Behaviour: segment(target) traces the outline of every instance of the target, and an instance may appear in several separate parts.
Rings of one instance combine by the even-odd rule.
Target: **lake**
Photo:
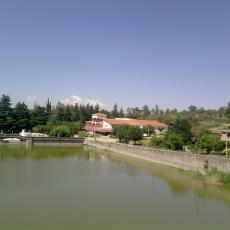
[[[125,229],[139,230],[144,229],[184,229],[219,229],[230,229],[230,186],[222,185],[207,185],[202,176],[172,168],[143,162],[123,157],[119,155],[101,151],[81,146],[65,145],[36,145],[27,149],[25,145],[11,145],[1,144],[0,149],[0,225],[2,230],[27,230],[92,229],[96,230]]]

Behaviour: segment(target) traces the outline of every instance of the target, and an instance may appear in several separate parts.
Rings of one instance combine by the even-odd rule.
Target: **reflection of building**
[[[108,119],[106,114],[97,113],[92,115],[92,119],[91,121],[87,121],[85,126],[84,129],[89,132],[93,133],[97,133],[105,135],[112,133],[114,127],[117,126],[124,124],[128,124],[129,125],[138,127],[143,128],[148,126],[152,126],[158,132],[162,132],[166,130],[168,126],[164,124],[157,121],[149,120],[141,120],[125,118]]]

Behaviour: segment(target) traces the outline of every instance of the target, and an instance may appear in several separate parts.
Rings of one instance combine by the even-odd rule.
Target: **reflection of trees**
[[[82,146],[76,147],[77,146],[59,145],[34,145],[34,146],[30,148],[26,148],[26,146],[24,145],[1,145],[0,148],[0,159],[10,158],[19,159],[23,159],[28,157],[39,160],[51,158],[52,159],[62,159],[72,157],[84,158],[89,159],[89,152],[85,151],[84,150]]]
[[[185,194],[192,191],[196,194],[196,206],[200,209],[198,204],[199,199],[206,200],[204,199],[221,200],[226,204],[230,204],[230,186],[226,185],[222,185],[208,184],[206,180],[206,177],[199,174],[189,172],[171,167],[164,166],[157,164],[146,162],[128,157],[123,156],[118,154],[110,153],[109,155],[112,160],[124,163],[130,164],[135,167],[141,168],[148,171],[156,177],[156,176],[164,180],[168,184],[172,191],[176,195],[180,195]]]

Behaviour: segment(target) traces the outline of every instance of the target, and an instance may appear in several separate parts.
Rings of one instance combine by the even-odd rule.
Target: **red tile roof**
[[[164,128],[168,126],[167,125],[159,122],[158,121],[150,120],[145,120],[129,119],[105,119],[103,120],[111,125],[117,125],[126,124],[134,126],[149,126],[160,127]]]

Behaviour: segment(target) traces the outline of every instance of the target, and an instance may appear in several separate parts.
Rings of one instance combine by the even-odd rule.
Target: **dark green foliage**
[[[6,95],[2,95],[2,97],[0,99],[0,131],[9,132],[13,130],[14,121],[13,110],[11,107],[11,101],[10,97]]]
[[[71,131],[69,127],[63,125],[59,125],[55,127],[54,127],[50,133],[51,136],[58,137],[70,137],[71,135]]]
[[[14,112],[14,121],[15,119],[14,126],[14,130],[15,132],[19,132],[23,129],[30,130],[32,126],[31,125],[31,114],[27,107],[25,103],[18,102],[15,107]]]
[[[116,102],[113,107],[113,109],[111,113],[112,117],[116,118],[119,117],[118,108],[118,106]]]
[[[71,121],[72,116],[70,107],[71,106],[67,105],[64,112],[64,117],[63,121]]]
[[[119,140],[119,142],[124,143],[129,143],[130,139],[130,126],[125,124],[123,125],[121,125],[117,127],[116,134]]]
[[[191,124],[188,119],[181,119],[177,118],[175,122],[174,122],[169,125],[169,133],[174,133],[181,138],[184,144],[184,145],[189,144],[192,142],[192,135],[191,128],[192,128]]]
[[[163,141],[165,146],[169,149],[176,150],[183,150],[183,147],[184,143],[183,138],[180,134],[173,132],[167,132],[167,134],[165,136]]]
[[[212,152],[219,152],[223,151],[225,147],[225,143],[220,141],[216,135],[211,133],[210,131],[204,131],[204,132],[201,136],[197,141],[195,145],[195,149],[200,152],[208,153],[208,154]]]
[[[32,112],[31,121],[32,127],[39,125],[43,125],[47,123],[48,119],[48,113],[46,111],[45,107],[43,107],[39,105],[35,105],[33,109],[32,108]]]
[[[142,140],[143,138],[143,132],[141,128],[132,126],[129,128],[129,139],[133,141],[134,141],[135,145],[137,143],[135,142]]]

